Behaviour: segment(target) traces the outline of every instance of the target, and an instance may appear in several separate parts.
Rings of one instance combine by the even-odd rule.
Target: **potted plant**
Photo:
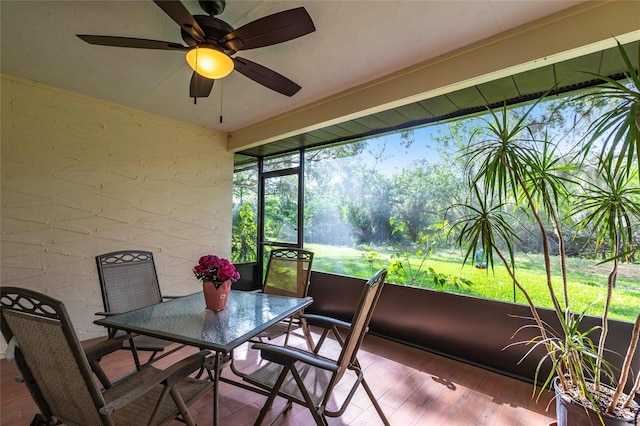
[[[193,270],[195,277],[203,282],[203,292],[207,309],[215,311],[220,311],[226,308],[231,287],[232,280],[234,281],[240,278],[240,275],[233,264],[226,259],[213,255],[205,255],[200,258],[198,263]]]
[[[538,103],[533,105],[519,117],[513,118],[505,105],[500,111],[490,111],[483,137],[474,137],[465,153],[471,201],[461,206],[465,212],[453,226],[457,231],[456,242],[466,249],[465,264],[479,250],[483,250],[490,270],[494,268],[496,259],[501,262],[530,307],[532,324],[523,328],[535,330],[535,337],[514,344],[528,344],[525,357],[541,349],[542,356],[534,380],[543,384],[542,389],[555,384],[558,425],[591,424],[594,420],[603,424],[630,424],[639,409],[632,395],[640,386],[640,374],[635,380],[629,375],[640,332],[640,312],[635,322],[628,349],[620,365],[611,365],[605,358],[609,313],[620,259],[632,251],[632,230],[640,221],[640,181],[637,170],[639,141],[640,80],[622,46],[618,43],[620,53],[629,70],[629,81],[626,85],[598,75],[608,86],[594,96],[600,103],[618,100],[616,104],[593,122],[590,141],[575,147],[570,156],[560,154],[559,146],[546,136],[540,137],[528,127],[528,120]],[[566,212],[574,218],[579,231],[589,231],[597,248],[606,248],[611,267],[603,293],[604,303],[601,326],[585,330],[580,326],[586,310],[575,312],[572,308],[571,289],[567,286],[566,237],[563,216]],[[514,254],[520,239],[513,225],[515,221],[511,215],[517,209],[523,211],[532,219],[539,233],[546,274],[546,290],[561,329],[554,329],[543,320],[526,287],[521,281]],[[549,375],[539,375],[546,361],[551,365]],[[554,273],[552,258],[559,259],[559,272]],[[597,143],[604,143],[595,158],[592,154]],[[629,383],[633,384],[629,395],[622,392]],[[575,420],[573,416],[585,416],[587,420]],[[558,243],[552,249],[551,240]]]

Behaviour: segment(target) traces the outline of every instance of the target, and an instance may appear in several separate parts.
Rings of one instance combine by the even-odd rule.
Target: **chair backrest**
[[[2,334],[8,343],[13,339],[16,344],[15,359],[31,395],[42,413],[47,418],[54,416],[68,424],[94,425],[103,423],[97,409],[105,405],[104,400],[94,381],[89,364],[71,324],[63,303],[48,296],[30,290],[4,286],[0,290],[0,310]]]
[[[102,293],[105,312],[122,313],[163,302],[152,253],[147,251],[128,250],[109,253],[96,256],[96,260]]]
[[[341,352],[337,362],[339,366],[335,376],[335,382],[339,381],[346,370],[351,364],[355,362],[357,353],[367,331],[369,323],[385,282],[387,270],[381,269],[374,274],[365,285],[357,308],[351,322],[351,326],[343,344]]]
[[[287,249],[275,249],[271,251],[262,290],[266,294],[296,297],[306,297],[309,287],[312,263],[313,259],[313,252],[306,250],[285,248]]]

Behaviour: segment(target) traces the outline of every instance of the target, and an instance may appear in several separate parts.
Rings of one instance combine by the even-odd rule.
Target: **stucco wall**
[[[130,248],[153,251],[163,295],[189,294],[198,290],[200,285],[190,272],[200,255],[211,253],[230,256],[233,154],[226,150],[227,142],[224,134],[8,76],[2,74],[1,97],[1,285],[25,287],[44,292],[65,302],[81,340],[106,334],[104,329],[93,324],[95,312],[103,310],[100,288],[94,258],[97,254]],[[4,354],[5,342],[1,338],[0,353]]]

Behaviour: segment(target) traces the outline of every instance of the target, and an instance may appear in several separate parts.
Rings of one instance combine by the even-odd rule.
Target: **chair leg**
[[[292,374],[301,393],[305,401],[307,407],[310,411],[312,415],[317,426],[328,426],[328,422],[324,414],[320,413],[315,405],[312,400],[302,378],[294,365],[291,369]]]
[[[105,389],[109,389],[112,385],[109,379],[104,372],[99,363],[99,360],[93,360],[89,362],[89,363],[92,370],[104,388]]]
[[[330,330],[331,329],[325,329],[322,333],[317,343],[314,348],[313,353],[318,354]]]
[[[49,424],[48,423],[42,414],[38,413],[34,416],[34,417],[30,424],[30,426],[46,426]]]
[[[133,338],[131,338],[130,340],[129,338],[130,346],[131,350],[134,361],[136,368],[138,372],[141,368],[141,366],[139,358],[137,349]]]
[[[282,385],[291,367],[289,366],[284,366],[282,371],[280,375],[276,381],[267,400],[261,410],[259,415],[254,424],[254,426],[258,426],[262,424],[268,412],[271,408],[280,388]],[[283,413],[279,413],[278,417]]]
[[[288,344],[288,342],[292,328],[292,320],[293,319],[289,318],[285,320],[288,324],[286,333],[285,334],[285,339],[283,345],[283,346],[287,346]]]
[[[173,399],[181,413],[182,419],[188,426],[195,426],[195,423],[189,411],[187,406],[178,389],[174,386],[172,386],[170,392]]]
[[[154,424],[156,420],[159,413],[160,408],[162,405],[167,396],[170,392],[170,388],[166,386],[164,386],[164,387],[150,418],[148,424]]]
[[[388,421],[377,400],[371,389],[365,380],[363,371],[358,359],[356,358],[354,362],[354,367],[355,367],[354,371],[358,371],[362,375],[360,382],[365,390],[373,405],[381,419],[386,426],[389,426],[389,421]]]
[[[385,426],[389,426],[390,424],[381,408],[374,395],[363,376],[361,383],[363,387],[368,395],[378,414],[383,422]]]
[[[312,338],[311,335],[310,329],[306,321],[307,320],[302,319],[301,322],[301,327],[303,331],[303,333],[306,339],[308,349],[310,352],[314,352],[314,350],[315,346]]]

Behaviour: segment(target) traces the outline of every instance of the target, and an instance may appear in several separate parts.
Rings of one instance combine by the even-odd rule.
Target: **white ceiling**
[[[187,94],[191,72],[182,52],[119,48],[89,45],[77,38],[75,34],[109,35],[151,39],[183,43],[178,25],[150,0],[126,1],[25,1],[1,0],[1,72],[212,129],[231,132],[299,107],[542,17],[576,5],[582,1],[565,0],[491,1],[418,0],[414,1],[282,1],[278,0],[228,1],[224,12],[218,16],[236,28],[261,17],[290,8],[305,6],[315,24],[316,32],[281,44],[242,52],[237,54],[279,72],[302,86],[302,90],[290,98],[270,90],[236,72],[216,83],[210,97],[199,99],[196,106]],[[183,1],[191,14],[204,14],[196,1]],[[224,119],[219,123],[221,107]]]

